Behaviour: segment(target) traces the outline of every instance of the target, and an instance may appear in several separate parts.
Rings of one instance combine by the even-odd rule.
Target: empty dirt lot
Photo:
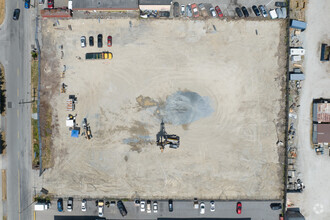
[[[51,20],[43,20],[43,51],[52,57],[45,58],[44,91],[53,88],[50,103],[54,110],[53,122],[57,127],[53,135],[54,167],[45,171],[42,182],[43,187],[59,196],[142,198],[177,198],[186,199],[195,197],[221,199],[273,199],[281,197],[283,175],[281,151],[277,145],[277,131],[282,138],[284,117],[285,59],[284,31],[285,25],[283,21],[223,21],[217,20],[199,21],[177,20],[137,20],[120,19],[114,20],[62,20],[55,28]],[[86,116],[94,137],[88,141],[82,136],[73,139],[65,122],[67,116],[66,103],[69,94],[76,95],[78,99],[75,112],[78,126]],[[179,135],[182,143],[178,149],[167,149],[162,153],[155,143],[162,118],[166,123],[167,133]],[[103,50],[95,47],[80,48],[80,36],[93,36],[96,40],[98,33],[103,33]],[[85,52],[99,52],[109,50],[115,57],[111,60],[84,60]],[[59,94],[59,85],[63,82],[68,85],[66,94]],[[112,34],[113,45],[110,49],[106,45],[106,38]],[[66,64],[65,79],[59,78]],[[60,46],[63,45],[64,56],[62,60]],[[72,32],[67,28],[72,25]]]

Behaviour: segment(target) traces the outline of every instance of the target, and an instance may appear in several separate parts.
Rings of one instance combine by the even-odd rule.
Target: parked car
[[[238,7],[236,7],[235,10],[236,12],[239,17],[243,17],[243,14],[240,8]]]
[[[195,3],[191,5],[192,10],[193,14],[193,17],[199,17],[199,12],[196,4]]]
[[[97,204],[98,206],[98,215],[99,217],[103,217],[104,203],[104,201],[103,200],[99,200]]]
[[[154,201],[153,204],[153,212],[156,213],[158,212],[158,205],[157,201]]]
[[[215,211],[215,202],[214,201],[210,201],[210,211],[213,212]]]
[[[203,17],[207,17],[208,16],[208,12],[207,12],[205,7],[203,3],[201,3],[197,6],[200,8],[201,14]]]
[[[103,38],[102,34],[99,34],[98,37],[98,48],[102,48],[103,46],[103,41],[102,43],[103,39]]]
[[[278,16],[275,10],[276,9],[271,9],[270,11],[269,9],[269,14],[271,18],[272,19],[276,19]]]
[[[185,5],[181,5],[181,15],[184,16],[185,14]]]
[[[223,18],[223,14],[219,6],[216,6],[215,9],[220,19],[222,16]]]
[[[89,44],[90,46],[94,46],[94,38],[95,37],[91,36],[89,38]]]
[[[286,7],[287,6],[286,2],[275,2],[275,6],[278,7]]]
[[[83,199],[82,202],[81,207],[81,209],[84,213],[87,209],[87,203],[86,199]]]
[[[175,17],[179,17],[180,13],[180,6],[178,2],[174,2],[173,7],[173,16]]]
[[[204,202],[201,202],[200,205],[200,214],[205,214],[205,206]]]
[[[270,206],[271,209],[274,210],[278,210],[282,209],[282,207],[281,203],[271,203]]]
[[[135,207],[136,206],[140,206],[140,200],[139,199],[135,199],[134,202]]]
[[[147,213],[151,213],[151,201],[149,200],[147,200]]]
[[[18,20],[19,18],[20,13],[20,9],[15,9],[13,13],[13,20]]]
[[[186,13],[188,17],[192,17],[192,11],[191,6],[189,3],[186,7]]]
[[[54,7],[54,0],[48,0],[48,7],[49,9],[53,9]]]
[[[243,6],[242,9],[242,11],[245,17],[249,17],[249,13],[245,6]]]
[[[108,36],[107,41],[107,46],[110,47],[112,46],[112,36]]]
[[[197,198],[194,198],[193,207],[194,209],[198,209],[199,208],[199,204]]]
[[[218,16],[217,15],[214,8],[211,7],[210,10],[211,15],[214,17]]]
[[[169,212],[173,212],[173,201],[171,198],[168,202],[169,210]]]
[[[258,7],[254,5],[253,4],[252,9],[256,16],[260,16],[260,12],[258,8],[256,8]]]
[[[145,201],[143,200],[141,200],[140,204],[140,208],[141,212],[145,212]]]
[[[27,9],[31,8],[30,7],[30,0],[25,0],[24,8],[25,7]]]
[[[67,211],[71,212],[73,208],[73,198],[69,197],[67,203]]]
[[[268,17],[268,15],[267,11],[263,5],[259,5],[259,9],[260,11],[263,16],[264,17]]]
[[[159,14],[160,17],[167,17],[167,19],[170,15],[170,12],[166,11],[160,11]]]
[[[59,212],[63,212],[63,199],[61,198],[60,197],[57,201],[57,208]]]
[[[80,42],[81,40],[81,46],[82,48],[86,47],[86,37],[85,36],[81,36]]]
[[[242,206],[241,202],[237,202],[236,209],[237,214],[241,214]]]
[[[120,199],[117,203],[117,206],[120,212],[120,213],[123,217],[127,215],[127,211],[122,201]]]

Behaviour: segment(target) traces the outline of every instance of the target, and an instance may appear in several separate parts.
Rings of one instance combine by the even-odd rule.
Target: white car
[[[104,204],[103,200],[99,200],[98,203],[98,213],[99,217],[103,217],[103,214]]]
[[[145,201],[143,200],[140,201],[141,212],[145,212]]]
[[[200,205],[200,214],[205,214],[205,206],[204,202],[201,202]]]
[[[154,201],[153,204],[153,212],[156,213],[158,212],[158,205],[157,201]]]
[[[184,15],[185,13],[185,5],[181,5],[181,14]]]
[[[215,211],[215,202],[214,201],[210,201],[210,211],[213,212]]]
[[[216,17],[217,15],[214,8],[212,7],[210,8],[210,12],[212,16],[212,17]]]
[[[67,205],[67,211],[71,212],[73,208],[73,198],[70,197],[68,200]]]
[[[86,47],[86,37],[84,36],[82,36],[80,40],[81,40],[81,46],[82,48]]]
[[[85,212],[87,208],[87,201],[84,199],[82,200],[81,209],[84,213]]]
[[[151,213],[151,201],[149,200],[147,200],[147,213]]]

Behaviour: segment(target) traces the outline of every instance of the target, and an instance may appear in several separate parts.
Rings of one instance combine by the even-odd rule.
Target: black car
[[[169,17],[170,16],[170,12],[166,11],[160,11],[159,14],[160,17]]]
[[[286,7],[287,6],[286,2],[275,2],[275,6],[280,7]]]
[[[235,10],[238,16],[241,17],[243,16],[243,14],[240,8],[238,7],[236,7]]]
[[[247,8],[243,6],[242,9],[243,13],[245,17],[249,17],[249,14],[247,9],[245,9]]]
[[[253,4],[252,9],[256,16],[260,16],[260,12],[258,8],[256,8],[258,7],[254,5]]]
[[[94,40],[93,36],[90,36],[89,39],[89,44],[90,46],[94,46]]]
[[[98,48],[102,48],[103,47],[103,43],[102,42],[103,38],[102,34],[99,34],[98,37]]]
[[[127,214],[127,211],[122,201],[120,199],[117,203],[117,206],[119,210],[121,215],[124,216],[128,215]]]
[[[278,210],[282,209],[281,203],[271,203],[270,206],[272,210]]]
[[[173,201],[171,198],[168,202],[169,210],[169,212],[173,212]]]
[[[20,13],[20,9],[15,9],[13,15],[13,20],[18,20],[19,18]]]

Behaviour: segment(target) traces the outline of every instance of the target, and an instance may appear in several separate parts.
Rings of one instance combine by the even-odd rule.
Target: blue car
[[[59,198],[57,202],[57,207],[59,212],[63,212],[63,199],[61,198]]]
[[[28,9],[30,8],[30,0],[25,0],[25,8]]]

